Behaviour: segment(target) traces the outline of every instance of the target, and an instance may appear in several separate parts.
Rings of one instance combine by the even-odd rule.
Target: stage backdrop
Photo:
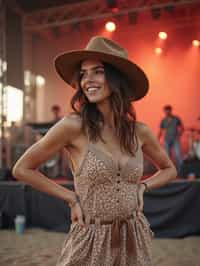
[[[46,79],[46,83],[45,88],[37,89],[38,103],[37,121],[42,121],[51,119],[51,113],[50,108],[53,104],[57,104],[61,105],[63,114],[70,112],[70,99],[73,92],[57,75],[54,69],[53,62],[56,55],[63,52],[70,50],[83,48],[91,37],[95,35],[100,35],[107,36],[118,42],[128,50],[130,58],[140,65],[144,69],[148,76],[150,81],[150,90],[148,95],[142,100],[135,104],[138,119],[147,123],[157,134],[160,121],[163,116],[162,108],[166,104],[171,104],[174,108],[174,113],[181,117],[186,127],[194,126],[200,123],[197,119],[200,116],[199,111],[199,104],[200,92],[199,88],[200,80],[200,56],[199,49],[192,46],[191,42],[196,37],[197,29],[193,25],[187,26],[182,25],[175,20],[169,24],[163,14],[157,22],[151,18],[149,14],[143,17],[141,14],[137,25],[130,25],[125,19],[117,22],[117,30],[111,34],[106,33],[102,24],[94,25],[93,31],[87,31],[84,24],[80,25],[80,30],[76,31],[71,31],[68,26],[62,28],[60,36],[55,37],[50,29],[45,31],[41,30],[40,35],[36,35],[32,38],[26,38],[25,61],[25,68],[31,69],[37,74],[42,74]],[[159,31],[166,31],[168,34],[168,39],[164,43],[160,43],[157,35]],[[161,45],[163,49],[163,54],[158,56],[154,53],[154,49]],[[185,141],[183,136],[183,142],[186,142],[186,134]]]
[[[200,182],[190,182],[184,181],[182,182],[175,182],[167,185],[159,189],[155,189],[149,192],[144,194],[144,212],[156,237],[182,237],[194,235],[200,235],[200,217],[199,215],[200,207],[199,203],[200,199]],[[23,214],[26,218],[26,225],[29,227],[38,227],[50,230],[64,232],[68,232],[71,223],[70,214],[70,209],[64,201],[35,190],[29,186],[18,182],[2,182],[0,185],[0,228],[13,228],[16,215]],[[66,185],[68,189],[73,189],[73,186]]]

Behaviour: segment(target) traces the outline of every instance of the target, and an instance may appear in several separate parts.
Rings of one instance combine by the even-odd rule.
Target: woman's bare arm
[[[74,118],[70,117],[66,117],[60,121],[48,131],[46,135],[28,149],[20,158],[16,163],[13,169],[13,175],[18,179],[24,182],[29,184],[38,190],[45,192],[49,194],[57,197],[69,203],[73,204],[76,201],[74,192],[59,185],[54,182],[44,175],[37,169],[42,163],[46,161],[50,158],[56,153],[64,147],[69,145],[73,142],[73,138],[76,138],[79,133],[80,129],[79,122]]]
[[[158,140],[149,128],[145,124],[141,123],[140,122],[137,126],[137,130],[141,140],[142,140],[142,149],[145,155],[157,166],[158,170],[155,174],[146,180],[145,181],[149,189],[157,188],[162,186],[167,183],[173,179],[175,179],[177,175],[177,171],[174,165],[163,148],[160,145]]]

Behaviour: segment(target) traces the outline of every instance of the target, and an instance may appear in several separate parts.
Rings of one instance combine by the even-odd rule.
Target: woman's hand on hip
[[[144,197],[145,185],[141,183],[140,185],[139,183],[138,190],[138,209],[139,211],[143,211],[144,205]]]
[[[83,213],[79,202],[77,201],[71,208],[71,219],[72,223],[77,221],[78,223],[81,227],[85,227],[85,224],[83,220]]]

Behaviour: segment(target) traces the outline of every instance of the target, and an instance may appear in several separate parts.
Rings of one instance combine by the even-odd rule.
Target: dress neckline
[[[85,150],[83,158],[77,170],[72,172],[76,177],[76,175],[80,175],[81,172],[88,155],[89,151],[93,152],[95,155],[96,157],[96,152],[99,153],[105,157],[110,160],[114,168],[114,170],[119,171],[123,171],[128,165],[133,158],[135,158],[134,156],[130,156],[122,166],[119,161],[117,163],[114,159],[114,155],[111,154],[111,153],[103,151],[103,150],[98,147],[96,147],[93,143],[89,142],[87,144],[86,150]],[[140,145],[138,145],[138,150],[136,151],[137,153],[140,148]]]
[[[128,164],[131,159],[133,159],[133,156],[132,156],[127,159],[126,160],[124,164],[122,165],[119,160],[117,161],[114,160],[114,155],[112,153],[105,151],[100,148],[96,146],[91,143],[89,143],[88,146],[94,150],[98,153],[98,152],[101,153],[101,154],[109,159],[118,171],[123,170]]]

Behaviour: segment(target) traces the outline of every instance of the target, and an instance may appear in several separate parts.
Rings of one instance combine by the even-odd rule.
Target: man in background
[[[62,117],[61,113],[61,109],[59,105],[54,105],[51,107],[51,111],[53,115],[53,120],[54,122],[58,122]]]
[[[181,167],[182,161],[182,157],[180,139],[181,135],[183,134],[184,128],[183,124],[180,118],[172,113],[172,106],[168,105],[167,105],[163,108],[165,115],[165,117],[161,120],[160,124],[160,128],[158,136],[159,139],[164,136],[164,147],[169,156],[172,157],[172,150],[173,150],[175,157],[177,169],[179,172]]]

